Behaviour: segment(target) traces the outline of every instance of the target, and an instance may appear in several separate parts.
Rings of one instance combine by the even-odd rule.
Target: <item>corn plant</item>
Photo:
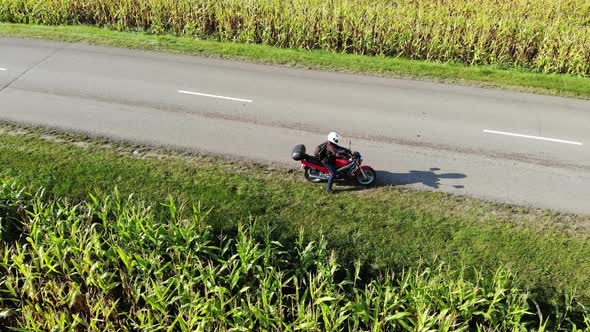
[[[100,331],[124,330],[177,331],[470,331],[512,331],[589,328],[590,316],[572,294],[568,294],[565,309],[545,318],[540,310],[533,310],[526,291],[515,287],[515,276],[503,267],[489,277],[473,268],[452,269],[444,263],[424,263],[418,268],[401,271],[384,271],[368,279],[360,277],[360,262],[356,262],[354,271],[347,271],[338,264],[337,254],[329,251],[325,240],[309,241],[302,231],[294,243],[287,245],[274,241],[273,229],[252,219],[239,224],[233,237],[217,234],[206,222],[208,211],[200,206],[180,204],[171,198],[164,203],[166,213],[162,214],[133,196],[123,197],[115,190],[111,196],[89,196],[88,201],[80,202],[46,197],[41,190],[31,196],[12,183],[0,182],[0,211],[4,222],[9,219],[19,225],[0,241],[0,326],[17,330],[77,330]],[[586,312],[582,319],[574,319],[574,312]]]
[[[590,3],[585,0],[482,0],[277,0],[0,0],[0,21],[37,24],[88,24],[108,27],[119,30],[141,30],[156,33],[170,33],[224,41],[265,44],[280,47],[308,49],[321,49],[330,51],[462,63],[470,65],[492,65],[528,68],[540,72],[590,76]]]

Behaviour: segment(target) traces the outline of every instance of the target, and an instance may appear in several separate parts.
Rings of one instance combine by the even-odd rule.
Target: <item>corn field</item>
[[[443,264],[398,273],[384,273],[369,280],[359,278],[359,264],[354,271],[347,271],[338,266],[335,255],[327,250],[325,241],[307,242],[303,233],[289,246],[271,240],[272,229],[252,222],[240,225],[233,236],[215,235],[206,224],[207,212],[197,206],[190,209],[178,205],[170,198],[163,215],[132,197],[124,199],[117,193],[101,198],[91,196],[87,202],[75,204],[63,199],[48,199],[40,191],[34,195],[27,194],[13,184],[0,182],[0,327],[39,331],[58,330],[110,331],[117,330],[164,331],[431,331],[523,331],[532,327],[531,318],[537,316],[530,307],[526,292],[514,288],[512,274],[501,268],[491,279],[468,268],[456,271]],[[549,320],[537,319],[535,323],[543,329]],[[569,321],[567,309],[558,324]],[[590,329],[590,317],[586,317],[584,326]]]
[[[165,33],[224,41],[263,44],[286,48],[317,49],[329,51],[479,65],[525,68],[543,73],[565,73],[584,76],[590,75],[590,1],[586,0],[298,0],[0,0],[0,21],[37,24],[89,24],[125,30]]]

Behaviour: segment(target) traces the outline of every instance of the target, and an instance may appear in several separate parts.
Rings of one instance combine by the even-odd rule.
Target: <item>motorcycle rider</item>
[[[330,132],[327,138],[327,141],[325,157],[321,160],[324,165],[329,169],[330,173],[327,186],[327,192],[333,194],[334,192],[332,188],[337,172],[336,163],[336,159],[344,159],[349,157],[352,153],[350,150],[340,146],[338,142],[342,141],[342,137],[338,133],[334,132]]]

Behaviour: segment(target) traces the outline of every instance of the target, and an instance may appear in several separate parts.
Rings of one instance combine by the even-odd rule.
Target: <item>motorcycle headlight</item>
[[[359,154],[359,157],[360,161],[363,161],[363,156],[360,152]]]

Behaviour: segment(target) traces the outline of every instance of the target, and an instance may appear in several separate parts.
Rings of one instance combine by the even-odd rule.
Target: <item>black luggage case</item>
[[[306,149],[304,145],[300,144],[300,145],[295,146],[292,152],[292,159],[296,161],[300,161],[306,158]]]

